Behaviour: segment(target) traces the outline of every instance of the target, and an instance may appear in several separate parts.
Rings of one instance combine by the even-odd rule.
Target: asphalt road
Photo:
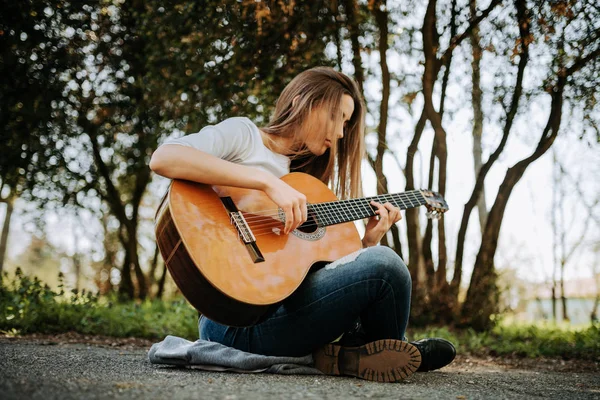
[[[0,338],[0,400],[15,399],[170,399],[338,399],[370,398],[451,399],[530,399],[534,398],[577,399],[600,399],[600,373],[596,363],[586,369],[565,372],[559,363],[553,366],[530,363],[526,368],[502,365],[497,362],[462,358],[442,370],[416,374],[407,380],[396,384],[375,383],[352,378],[320,376],[291,376],[259,374],[220,373],[153,365],[147,361],[147,347],[106,345]]]

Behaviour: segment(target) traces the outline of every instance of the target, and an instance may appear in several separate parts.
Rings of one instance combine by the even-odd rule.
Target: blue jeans
[[[282,303],[267,319],[251,327],[239,328],[225,326],[201,316],[199,323],[200,339],[216,342],[247,352],[272,356],[305,356],[323,345],[333,341],[360,321],[369,341],[381,339],[404,339],[410,311],[411,279],[408,269],[402,260],[392,249],[380,245],[361,250],[309,274],[297,290]]]

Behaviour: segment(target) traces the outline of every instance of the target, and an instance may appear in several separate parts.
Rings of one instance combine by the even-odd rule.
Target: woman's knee
[[[367,266],[368,269],[379,277],[395,281],[399,281],[407,285],[412,285],[410,273],[406,265],[400,256],[392,249],[386,246],[376,246],[368,249],[362,256],[366,256]]]

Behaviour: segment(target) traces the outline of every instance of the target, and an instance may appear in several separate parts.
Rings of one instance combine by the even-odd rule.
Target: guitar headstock
[[[420,191],[424,198],[426,202],[425,206],[428,210],[427,215],[429,218],[433,218],[440,219],[443,213],[449,210],[449,208],[444,198],[438,193],[427,190],[422,189]]]

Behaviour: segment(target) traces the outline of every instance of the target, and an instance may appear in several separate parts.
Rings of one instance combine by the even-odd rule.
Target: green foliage
[[[38,0],[31,2],[0,1],[0,7],[3,11],[0,15],[0,76],[0,137],[3,147],[0,163],[0,183],[16,195],[25,195],[39,184],[53,179],[50,175],[44,176],[39,173],[51,167],[59,169],[60,159],[55,150],[55,144],[59,147],[61,127],[65,117],[64,110],[58,108],[58,103],[63,97],[65,83],[62,77],[65,72],[82,61],[72,48],[80,45],[80,37],[87,25],[84,3],[53,0]]]
[[[84,334],[155,339],[161,339],[170,334],[193,340],[197,339],[197,312],[182,298],[170,301],[148,300],[141,302],[117,302],[115,296],[100,297],[84,292],[65,292],[62,288],[57,292],[52,290],[35,277],[30,277],[17,270],[14,279],[9,280],[8,274],[4,273],[0,288],[0,331],[22,334],[33,333],[56,333],[72,331]],[[427,337],[439,337],[447,339],[454,343],[461,354],[528,357],[556,357],[600,360],[600,325],[595,325],[579,330],[562,328],[551,325],[539,326],[511,324],[507,325],[499,324],[490,331],[481,333],[471,330],[451,330],[445,327],[437,327],[411,332],[411,341]]]
[[[561,357],[567,359],[573,359],[600,360],[600,325],[596,324],[579,330],[558,327],[553,325],[525,325],[515,324],[505,325],[499,324],[490,331],[486,332],[477,332],[472,329],[453,331],[446,328],[433,328],[416,332],[414,336],[417,340],[426,337],[440,337],[449,340],[456,345],[460,353],[468,353],[481,355],[486,354],[496,356],[513,356],[534,358],[539,357]]]
[[[84,334],[92,334],[119,337],[136,337],[154,339],[161,339],[170,333],[193,340],[197,337],[197,313],[183,298],[171,301],[147,300],[140,302],[118,302],[115,295],[101,298],[90,293],[73,291],[65,292],[62,288],[56,293],[36,277],[28,277],[18,270],[11,281],[8,274],[4,274],[0,291],[0,331],[22,334],[31,333],[55,333],[72,331]]]

